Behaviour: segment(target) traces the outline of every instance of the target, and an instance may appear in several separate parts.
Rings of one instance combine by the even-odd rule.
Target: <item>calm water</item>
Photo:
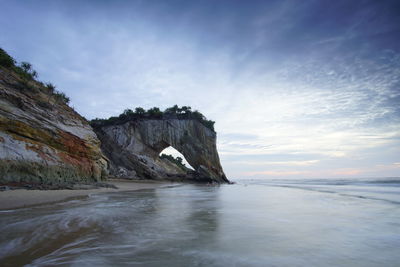
[[[362,266],[400,266],[400,181],[353,181],[346,180],[340,181],[271,181],[245,182],[217,187],[187,185],[142,191],[93,195],[86,199],[68,201],[54,205],[46,205],[28,209],[0,211],[0,266],[53,266],[57,265],[70,266]]]

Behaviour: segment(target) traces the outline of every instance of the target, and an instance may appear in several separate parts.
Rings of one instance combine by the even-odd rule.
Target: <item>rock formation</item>
[[[130,121],[120,124],[96,127],[95,130],[102,144],[102,149],[105,154],[110,160],[110,171],[112,175],[125,177],[161,179],[169,177],[180,177],[185,180],[187,179],[206,182],[229,182],[226,177],[222,169],[216,147],[216,133],[202,124],[198,121],[193,119],[163,118],[165,119],[139,119]],[[180,170],[166,160],[162,160],[159,156],[160,152],[170,146],[171,146],[181,153],[195,170],[194,172]]]
[[[61,100],[48,88],[41,83],[31,79],[26,79],[12,69],[0,66],[0,183],[18,182],[41,183],[59,183],[77,181],[96,181],[106,178],[107,172],[107,160],[103,155],[100,149],[100,142],[87,121]]]
[[[132,119],[128,115],[135,115],[131,110],[122,117],[125,121],[118,120],[121,116],[108,119],[106,124],[95,125],[96,134],[85,119],[68,106],[69,99],[62,93],[55,91],[55,86],[34,80],[37,75],[29,63],[16,64],[15,60],[0,48],[0,185],[14,183],[45,184],[51,185],[78,182],[91,182],[107,179],[109,170],[113,176],[137,179],[163,179],[188,180],[206,182],[229,182],[222,169],[216,148],[216,134],[213,129],[214,122],[206,120],[204,116],[197,111],[191,112],[189,107],[174,107],[169,109],[168,117],[164,117],[158,108],[147,110],[154,116],[162,116],[157,119],[148,116]],[[190,170],[179,164],[174,163],[174,159],[159,157],[160,152],[170,146],[181,152],[195,171]],[[177,110],[185,111],[185,114],[170,116]],[[144,109],[138,108],[139,113],[145,114]]]

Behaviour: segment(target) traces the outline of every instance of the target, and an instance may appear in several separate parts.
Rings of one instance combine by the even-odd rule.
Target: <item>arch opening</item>
[[[179,166],[180,165],[182,164],[185,167],[191,170],[194,170],[194,168],[188,163],[183,154],[182,154],[174,148],[172,146],[168,146],[168,147],[164,149],[159,153],[159,157],[162,158],[166,158],[172,161]],[[171,157],[172,155],[172,159]]]

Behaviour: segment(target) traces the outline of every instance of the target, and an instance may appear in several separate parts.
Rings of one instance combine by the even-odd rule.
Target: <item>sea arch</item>
[[[222,169],[216,147],[216,133],[196,120],[192,119],[141,119],[139,120],[133,120],[122,124],[110,125],[102,127],[96,130],[103,144],[109,144],[109,149],[105,149],[106,154],[115,164],[129,164],[126,159],[131,155],[140,159],[149,157],[156,161],[163,150],[170,146],[180,152],[195,171],[198,177],[208,178],[214,181],[221,182],[229,182],[226,177]],[[106,152],[111,149],[113,152]],[[118,149],[113,148],[118,146]]]

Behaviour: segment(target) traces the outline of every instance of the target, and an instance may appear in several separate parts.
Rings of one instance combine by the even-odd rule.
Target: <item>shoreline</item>
[[[77,189],[71,190],[67,189],[55,190],[36,190],[18,189],[0,192],[0,210],[6,210],[24,208],[45,204],[49,204],[59,202],[78,197],[86,197],[91,194],[114,192],[118,192],[135,191],[145,189],[152,189],[176,185],[180,184],[180,183],[164,181],[144,180],[135,181],[129,180],[114,179],[106,181],[106,183],[116,186],[118,188],[110,188],[82,189]]]

